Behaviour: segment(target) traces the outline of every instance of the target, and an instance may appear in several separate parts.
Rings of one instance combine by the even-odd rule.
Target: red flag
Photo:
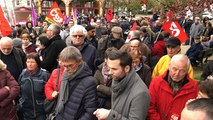
[[[129,42],[131,38],[131,33],[130,35],[131,31],[137,30],[136,29],[137,25],[136,20],[133,24],[131,29],[130,30],[126,40],[125,43],[128,43]]]
[[[3,37],[10,35],[12,32],[12,30],[8,22],[4,16],[3,10],[0,4],[0,33],[1,33]]]
[[[133,27],[132,25],[131,31],[137,30],[136,29],[136,25],[137,27],[136,20],[133,24]]]
[[[162,27],[162,29],[167,31],[174,37],[176,37],[180,39],[181,43],[186,41],[187,39],[188,41],[188,37],[181,27],[178,22],[166,22]]]
[[[170,21],[171,21],[171,20],[174,16],[173,12],[170,10],[169,10],[167,14],[167,22]]]
[[[54,1],[50,11],[48,13],[46,18],[44,19],[51,23],[61,24],[64,20],[64,17],[59,7],[58,8],[58,4],[55,2]]]
[[[111,21],[113,18],[113,10],[111,6],[109,10],[107,14],[106,12],[105,18],[108,20],[106,21]]]

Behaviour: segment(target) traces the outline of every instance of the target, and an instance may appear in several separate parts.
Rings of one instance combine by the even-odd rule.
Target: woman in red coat
[[[9,71],[6,70],[6,66],[0,59],[0,114],[1,120],[16,120],[16,107],[13,101],[17,96],[19,94],[20,88],[18,84],[14,78],[12,76]]]
[[[48,81],[45,85],[45,95],[47,100],[52,100],[58,96],[59,92],[58,92],[60,89],[60,85],[62,78],[62,74],[64,70],[62,66],[61,66],[59,61],[59,65],[60,67],[58,68],[53,70],[50,77]],[[56,91],[56,79],[58,79],[58,91]]]

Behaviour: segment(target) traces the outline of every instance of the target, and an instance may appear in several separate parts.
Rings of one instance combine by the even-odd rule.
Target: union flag
[[[62,24],[60,23],[64,22],[64,16],[61,11],[60,8],[59,8],[57,3],[55,2],[54,1],[50,11],[48,13],[45,19],[46,20],[51,23]]]

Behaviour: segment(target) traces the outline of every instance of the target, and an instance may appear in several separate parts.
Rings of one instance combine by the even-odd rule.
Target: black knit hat
[[[88,25],[84,28],[88,31],[95,29],[95,27],[89,24],[90,25]]]
[[[170,46],[174,47],[182,45],[181,44],[181,43],[179,39],[180,38],[175,37],[171,37],[171,39],[170,37],[166,43],[166,46]]]

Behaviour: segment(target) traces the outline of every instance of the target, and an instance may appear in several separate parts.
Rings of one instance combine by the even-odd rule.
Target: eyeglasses
[[[62,63],[64,68],[70,69],[74,68],[77,64],[77,63],[72,64],[68,64],[66,65]]]
[[[82,37],[84,36],[82,35],[71,35],[76,38],[77,37],[81,38]]]

